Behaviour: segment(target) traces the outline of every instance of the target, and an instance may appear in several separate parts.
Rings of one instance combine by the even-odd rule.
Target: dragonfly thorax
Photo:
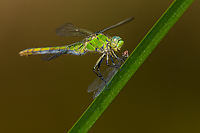
[[[120,51],[121,47],[123,46],[124,42],[125,41],[121,40],[123,39],[118,36],[113,36],[115,37],[112,37],[110,45],[113,50],[116,51]]]

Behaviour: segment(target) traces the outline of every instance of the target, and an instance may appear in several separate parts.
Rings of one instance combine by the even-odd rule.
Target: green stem
[[[180,17],[186,10],[194,0],[175,0],[165,12],[157,22],[147,34],[131,54],[122,67],[122,70],[117,72],[116,74],[110,82],[109,87],[109,91],[105,91],[95,99],[92,103],[79,119],[70,130],[69,133],[76,132],[87,132],[97,120],[109,105],[114,99],[120,91],[133,75],[154,49],[164,37]]]

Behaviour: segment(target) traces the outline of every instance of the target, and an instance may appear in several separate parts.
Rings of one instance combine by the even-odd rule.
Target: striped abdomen
[[[33,48],[29,48],[19,52],[20,55],[23,56],[35,55],[40,54],[52,54],[59,53],[65,51],[65,54],[70,54],[81,55],[85,53],[86,52],[86,48],[84,44],[80,42],[75,43],[70,45],[63,46],[49,47],[43,47]]]

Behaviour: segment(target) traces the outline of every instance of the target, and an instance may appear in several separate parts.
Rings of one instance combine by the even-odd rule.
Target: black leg
[[[110,53],[107,53],[107,58],[106,58],[106,65],[110,67],[113,67],[118,69],[120,69],[120,66],[119,65],[115,65],[114,61],[113,60],[112,56],[110,55]],[[112,61],[113,65],[109,65],[108,61],[109,61],[109,55],[110,55],[111,61]],[[109,54],[109,55],[108,54]],[[120,59],[120,58],[119,59]]]
[[[93,72],[101,79],[105,82],[105,84],[107,84],[107,82],[105,80],[102,75],[101,75],[100,70],[99,71],[101,64],[104,58],[105,58],[105,54],[103,54],[97,61],[93,69]],[[97,67],[97,72],[96,72],[96,67]],[[98,72],[98,73],[97,73]]]
[[[114,66],[115,64],[111,55],[110,54],[110,58],[113,64]]]

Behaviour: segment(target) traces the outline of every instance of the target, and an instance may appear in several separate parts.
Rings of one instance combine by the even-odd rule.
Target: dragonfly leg
[[[113,50],[112,52],[112,56],[113,54],[114,58],[118,59],[124,62],[125,60],[118,57],[114,52]]]
[[[120,69],[120,65],[115,65],[115,64],[112,57],[109,53],[107,53],[106,64],[107,66],[112,67],[116,67],[114,68]],[[111,59],[111,60],[113,64],[114,65],[109,65],[108,60],[109,62],[109,54]],[[118,58],[117,57],[117,59],[118,59]]]
[[[125,60],[123,58],[119,58],[114,52],[113,50],[112,52],[112,56],[113,54],[114,58],[118,59],[124,62]],[[118,69],[123,70],[121,68]],[[120,67],[121,67],[121,66],[120,65]]]
[[[110,54],[110,58],[113,64],[114,66],[115,64],[111,55]]]
[[[101,74],[99,68],[100,70],[100,66],[102,62],[105,57],[105,54],[103,54],[97,61],[93,69],[93,72],[101,79],[105,82],[106,85],[107,83]],[[97,71],[96,73],[96,69],[97,67]],[[98,73],[97,74],[97,72],[98,72]]]

